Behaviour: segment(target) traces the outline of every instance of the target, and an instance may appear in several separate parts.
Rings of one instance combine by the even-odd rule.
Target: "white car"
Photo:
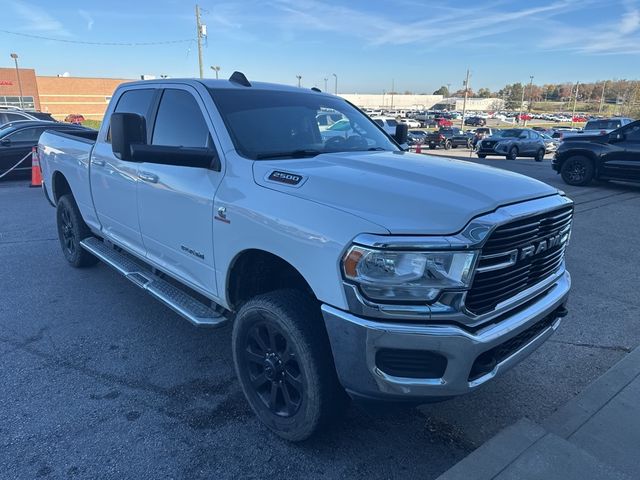
[[[413,119],[401,119],[400,122],[405,124],[410,128],[420,128],[422,124],[421,123],[420,121]]]
[[[386,131],[388,134],[393,135],[396,133],[396,128],[399,122],[393,117],[389,117],[380,116],[376,117],[373,117],[372,120]]]

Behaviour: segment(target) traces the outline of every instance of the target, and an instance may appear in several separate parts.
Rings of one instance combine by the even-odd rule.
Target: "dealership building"
[[[0,106],[10,106],[21,107],[28,110],[37,110],[50,113],[57,119],[63,119],[70,114],[82,114],[85,118],[98,120],[102,118],[115,88],[122,83],[132,81],[129,79],[70,77],[64,76],[38,76],[34,69],[0,68]]]

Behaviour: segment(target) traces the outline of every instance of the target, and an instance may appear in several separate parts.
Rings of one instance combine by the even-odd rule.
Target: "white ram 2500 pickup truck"
[[[319,91],[251,82],[238,72],[228,80],[182,80],[142,81],[119,86],[97,134],[44,132],[38,144],[46,197],[57,210],[58,233],[64,256],[73,267],[85,267],[101,260],[196,325],[216,326],[233,321],[232,351],[239,382],[253,410],[267,426],[284,438],[301,441],[345,408],[350,397],[423,403],[471,392],[525,358],[558,329],[570,288],[570,274],[565,270],[564,255],[570,232],[574,204],[558,190],[531,178],[467,162],[406,153],[399,146],[407,126],[397,128],[396,141],[348,101]],[[351,127],[344,136],[323,137],[316,120],[321,112],[334,112],[349,120]]]

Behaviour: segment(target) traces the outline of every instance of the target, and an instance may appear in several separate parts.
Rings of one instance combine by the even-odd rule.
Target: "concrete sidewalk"
[[[640,347],[638,347],[581,393],[552,415],[541,425],[524,419],[505,429],[442,475],[437,480],[539,479],[543,480],[634,479],[640,478]]]

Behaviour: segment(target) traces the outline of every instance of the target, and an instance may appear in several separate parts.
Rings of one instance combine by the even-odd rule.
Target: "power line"
[[[36,39],[55,41],[65,43],[90,45],[109,46],[149,46],[158,45],[175,44],[193,42],[195,39],[185,39],[149,42],[96,42],[76,40],[56,38],[39,35],[11,31],[0,29],[0,33],[2,33]]]

